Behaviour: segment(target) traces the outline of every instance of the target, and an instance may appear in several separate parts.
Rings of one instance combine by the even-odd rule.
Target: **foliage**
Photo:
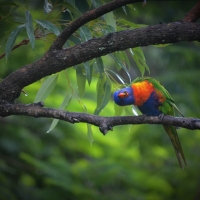
[[[47,119],[34,119],[23,117],[9,117],[1,120],[0,163],[1,176],[0,199],[103,199],[189,199],[194,198],[198,187],[199,149],[198,140],[200,136],[197,131],[187,131],[183,129],[178,130],[189,167],[182,171],[179,167],[170,142],[161,127],[147,125],[119,127],[104,137],[100,135],[98,129],[85,124],[77,124],[73,125],[55,120],[51,122]],[[116,52],[87,62],[43,79],[24,88],[28,96],[21,95],[17,102],[30,103],[43,100],[46,107],[53,107],[70,111],[85,112],[107,116],[132,114],[131,107],[125,108],[125,110],[115,107],[111,99],[111,95],[116,88],[120,87],[119,83],[130,83],[134,78],[151,72],[151,76],[155,77],[163,83],[179,106],[185,116],[199,117],[198,76],[199,44],[194,42],[190,44],[184,43],[169,45],[163,48],[151,47],[129,49],[123,52]],[[6,54],[6,58],[0,60],[1,66],[0,77],[4,78],[11,72],[24,65],[40,58],[49,47],[57,35],[72,21],[88,10],[101,6],[107,1],[76,1],[72,0],[58,1],[50,1],[46,0],[35,3],[20,1],[0,2],[2,31],[1,35],[1,52]],[[176,17],[185,16],[189,5],[181,6],[176,2],[157,4],[149,2],[143,8],[141,4],[131,4],[84,25],[70,37],[64,47],[67,48],[95,37],[100,37],[111,32],[142,27],[159,20],[166,22],[176,20]],[[12,51],[13,46],[27,39],[31,40],[27,46],[22,46]],[[172,15],[166,15],[161,9]],[[90,144],[87,140],[87,132]],[[187,136],[192,133],[192,137]]]

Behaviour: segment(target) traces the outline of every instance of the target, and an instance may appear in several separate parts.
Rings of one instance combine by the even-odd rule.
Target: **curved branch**
[[[104,5],[92,10],[85,13],[68,25],[61,33],[56,39],[50,48],[50,50],[59,49],[63,48],[62,47],[70,36],[79,28],[83,25],[92,20],[96,19],[101,16],[105,14],[123,6],[127,4],[138,2],[142,2],[145,0],[115,0],[113,1],[108,3]]]
[[[164,24],[160,24],[137,29],[118,32],[109,34],[101,38],[95,38],[83,43],[77,45],[73,47],[61,50],[48,51],[42,59],[34,63],[29,64],[17,70],[11,74],[5,79],[0,83],[0,99],[2,100],[13,101],[19,96],[22,89],[26,86],[46,76],[63,70],[70,67],[92,59],[98,57],[117,51],[140,46],[145,46],[159,44],[166,44],[179,42],[184,41],[200,41],[200,24],[196,23],[174,22],[175,23]]]
[[[72,123],[80,123],[78,122],[88,123],[97,126],[104,135],[110,130],[112,130],[114,126],[132,124],[162,124],[171,125],[188,129],[200,129],[200,119],[194,118],[188,118],[168,116],[167,115],[161,118],[160,117],[144,116],[143,115],[139,116],[105,117],[88,114],[83,113],[71,112],[56,109],[48,108],[43,108],[43,103],[39,102],[40,103],[26,105],[18,104],[8,104],[0,105],[0,116],[5,117],[11,115],[23,115],[35,117],[39,117],[52,118],[58,119]]]

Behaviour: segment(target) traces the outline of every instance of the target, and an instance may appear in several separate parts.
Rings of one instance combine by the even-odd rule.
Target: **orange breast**
[[[140,82],[132,84],[132,88],[134,92],[135,104],[136,106],[140,106],[144,104],[143,103],[147,101],[147,100],[150,96],[153,91],[155,91],[153,84],[147,81],[142,81],[144,82]]]

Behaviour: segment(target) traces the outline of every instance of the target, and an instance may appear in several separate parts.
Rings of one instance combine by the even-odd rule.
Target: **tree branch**
[[[88,123],[97,126],[104,135],[110,130],[112,130],[114,126],[132,124],[163,124],[181,127],[188,129],[200,129],[200,119],[194,118],[189,118],[177,117],[167,116],[167,115],[162,118],[158,117],[146,116],[143,115],[139,116],[105,117],[88,114],[75,112],[70,112],[56,109],[48,108],[43,108],[43,103],[39,102],[40,103],[26,105],[18,104],[0,104],[0,116],[5,117],[11,115],[23,115],[27,116],[38,117],[53,118],[58,119],[72,123],[81,123],[79,122]]]
[[[196,22],[200,17],[200,1],[198,1],[195,5],[183,19],[183,21],[188,22]]]
[[[143,0],[115,0],[113,1],[108,3],[104,5],[92,10],[85,13],[68,25],[61,33],[56,39],[50,48],[50,50],[58,49],[58,50],[62,48],[62,47],[70,36],[79,28],[88,22],[98,18],[99,17],[105,14],[123,6],[127,4],[139,2],[143,2]]]
[[[145,46],[157,44],[163,44],[174,43],[182,41],[200,41],[200,24],[177,22],[167,24],[160,24],[137,29],[118,32],[109,34],[101,38],[95,38],[83,43],[77,45],[73,47],[65,49],[51,51],[46,53],[44,57],[38,61],[27,65],[17,70],[11,74],[5,79],[0,83],[0,99],[9,101],[13,101],[20,95],[22,88],[46,76],[63,70],[70,67],[92,59],[98,57],[117,51],[123,50],[140,46]]]

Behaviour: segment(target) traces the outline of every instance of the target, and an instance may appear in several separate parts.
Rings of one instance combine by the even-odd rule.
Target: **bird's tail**
[[[184,169],[184,163],[186,167],[187,165],[186,160],[184,155],[180,141],[175,127],[167,125],[163,125],[163,126],[165,130],[169,136],[174,148],[178,161],[182,169]]]

